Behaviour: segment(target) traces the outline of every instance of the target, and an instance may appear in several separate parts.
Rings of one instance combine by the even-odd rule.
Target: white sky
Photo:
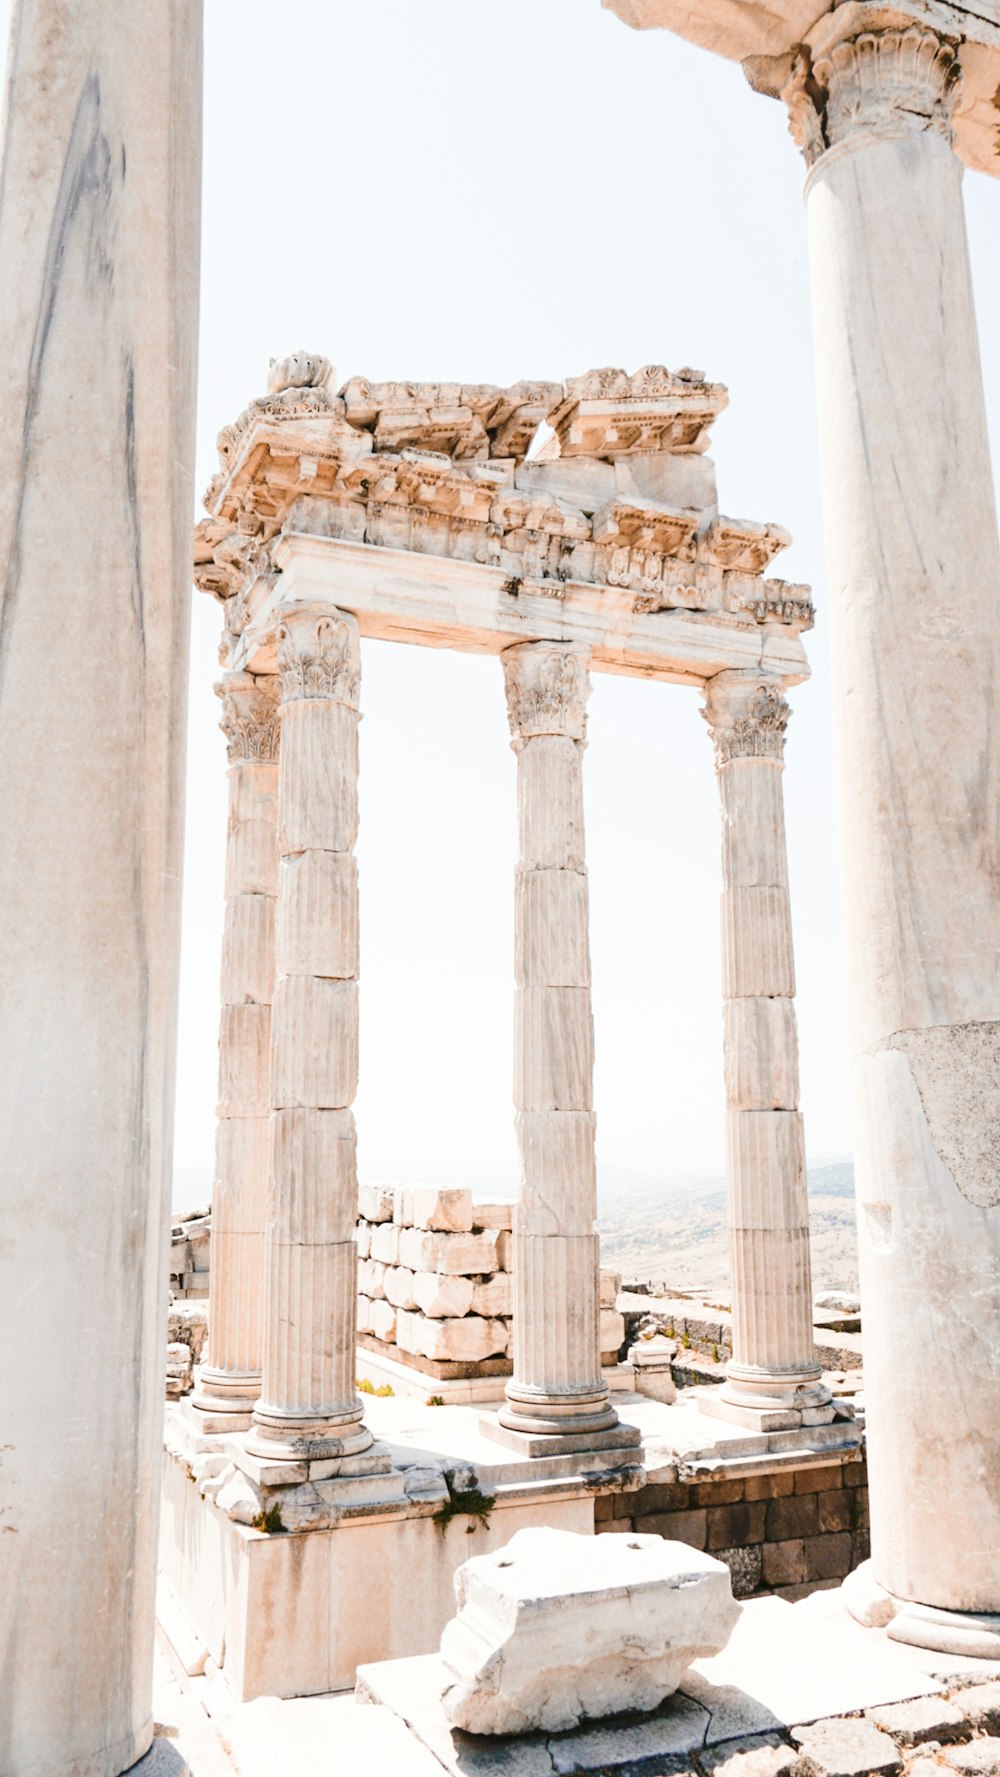
[[[807,1145],[812,1158],[850,1150],[823,563],[801,164],[779,105],[752,94],[739,70],[662,33],[634,33],[590,0],[238,0],[207,0],[201,352],[197,487],[215,471],[214,435],[265,387],[268,357],[301,348],[329,355],[340,375],[505,382],[577,374],[594,365],[694,364],[728,385],[732,404],[713,430],[722,511],[786,524],[796,541],[773,571],[814,584],[819,623],[807,642],[815,677],[794,693],[785,778]],[[361,1177],[516,1185],[511,1099],[514,782],[498,662],[389,644],[365,643],[362,733],[362,1082],[357,1104]],[[694,690],[595,675],[586,770],[600,1166],[657,1176],[720,1171],[723,1164],[718,811],[710,747]],[[217,728],[219,607],[194,595],[187,826],[176,1137],[177,1201],[205,1191],[212,1164],[225,811],[224,742]],[[979,315],[992,323],[1000,311],[1000,185],[968,174],[966,200]],[[996,457],[1000,417],[1000,326],[981,342]]]

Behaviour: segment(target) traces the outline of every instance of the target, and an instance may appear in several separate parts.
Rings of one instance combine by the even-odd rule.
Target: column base
[[[602,1381],[589,1388],[562,1391],[536,1389],[511,1381],[505,1392],[505,1401],[496,1417],[484,1416],[480,1423],[484,1434],[527,1456],[539,1457],[607,1449],[632,1451],[641,1442],[638,1428],[621,1425],[611,1404],[607,1387]]]
[[[844,1416],[843,1410],[835,1408],[829,1388],[823,1383],[819,1366],[785,1372],[728,1364],[725,1382],[698,1394],[700,1411],[761,1433],[827,1425]]]
[[[253,1413],[261,1393],[262,1381],[260,1373],[235,1374],[202,1365],[196,1370],[195,1387],[190,1399],[190,1405],[197,1412],[199,1426],[207,1434],[222,1434],[250,1429]]]
[[[345,1458],[362,1454],[373,1446],[373,1435],[363,1421],[359,1402],[356,1412],[318,1418],[283,1415],[258,1406],[253,1415],[251,1434],[246,1440],[245,1447],[248,1454],[273,1462],[297,1463]]]
[[[953,1611],[898,1598],[887,1591],[875,1577],[872,1560],[867,1560],[846,1577],[842,1585],[841,1594],[848,1611],[865,1628],[884,1628],[889,1639],[962,1658],[1000,1660],[1000,1614]]]

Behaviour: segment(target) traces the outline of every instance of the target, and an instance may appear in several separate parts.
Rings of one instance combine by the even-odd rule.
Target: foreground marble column
[[[515,1097],[523,1183],[514,1218],[513,1372],[499,1426],[532,1436],[542,1454],[555,1440],[576,1439],[575,1448],[625,1441],[601,1374],[599,1337],[599,1266],[594,1149],[593,1062],[587,883],[585,868],[582,771],[589,677],[587,649],[573,644],[534,642],[509,647],[502,656],[513,751],[517,754],[520,848],[515,891]]]
[[[150,1746],[155,1559],[161,1444],[182,830],[197,305],[201,6],[194,0],[17,0],[10,43],[0,204],[0,366],[5,422],[0,439],[0,1152],[0,1320],[5,1362],[0,1419],[0,1766],[6,1777],[116,1777]]]
[[[1000,679],[1000,557],[958,164],[949,145],[957,66],[952,45],[928,29],[858,30],[853,7],[831,14],[826,44],[814,53],[811,87],[788,91],[795,129],[811,163],[807,191],[823,470],[855,1091],[855,1127],[873,1561],[882,1618],[900,1608],[889,1632],[936,1646],[974,1643],[1000,1656],[1000,1624],[937,1618],[934,1613],[1000,1613],[1000,1025],[1000,737],[995,720]]]
[[[263,1292],[263,1249],[268,1170],[270,1095],[270,1032],[274,974],[274,934],[277,887],[278,678],[231,672],[217,688],[223,704],[222,724],[228,743],[229,808],[226,867],[226,915],[222,962],[219,1096],[215,1179],[212,1202],[212,1246],[208,1351],[192,1401],[207,1432],[246,1429],[261,1388]]]
[[[356,861],[360,651],[356,620],[330,607],[305,605],[284,612],[278,632],[281,691],[281,744],[278,802],[279,882],[271,1058],[271,1155],[265,1250],[265,1319],[262,1397],[255,1411],[250,1450],[267,1458],[344,1457],[366,1450],[372,1442],[355,1389],[357,1251],[354,1237],[357,1211],[356,1139],[352,1109],[358,1074],[358,897]]]
[[[829,1422],[835,1417],[814,1351],[804,1124],[798,1106],[798,1045],[794,1003],[795,988],[782,787],[784,736],[790,712],[780,682],[725,671],[707,683],[705,716],[713,738],[722,812],[722,926],[727,1135],[728,1212],[733,1324],[733,1355],[724,1384],[705,1393],[703,1408],[768,1432]]]

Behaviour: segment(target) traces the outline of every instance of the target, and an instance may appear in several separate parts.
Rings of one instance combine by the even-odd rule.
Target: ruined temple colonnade
[[[299,354],[272,367],[269,391],[220,434],[220,468],[198,536],[198,582],[225,605],[223,704],[232,783],[210,1353],[195,1402],[204,1431],[244,1433],[248,1472],[299,1477],[303,1458],[346,1479],[387,1470],[364,1425],[354,1388],[356,1163],[352,1107],[358,1072],[357,732],[363,635],[498,655],[517,767],[519,850],[515,879],[515,1110],[523,1173],[514,1222],[513,1370],[501,1411],[484,1429],[530,1458],[603,1453],[602,1461],[633,1461],[639,1434],[619,1422],[601,1370],[591,1000],[583,781],[590,671],[630,672],[705,689],[724,820],[722,920],[735,1351],[725,1387],[707,1392],[704,1408],[760,1432],[807,1433],[814,1448],[857,1438],[836,1415],[813,1352],[807,1206],[781,780],[788,687],[808,674],[799,632],[812,620],[807,589],[760,577],[787,537],[779,527],[721,517],[705,443],[726,392],[693,371],[593,372],[570,383],[493,388],[349,381],[336,393],[328,361]],[[527,449],[544,417],[555,437],[536,460]],[[270,1144],[263,1142],[263,1104],[270,1102]]]
[[[793,0],[765,8],[753,0],[693,12],[685,0],[603,0],[630,25],[664,27],[741,63],[754,88],[787,104],[792,136],[804,155],[823,482],[852,1046],[872,1558],[846,1585],[851,1610],[900,1640],[1000,1658],[1000,1178],[996,1114],[1000,1075],[1000,754],[995,713],[1000,677],[1000,552],[961,190],[963,165],[1000,177],[996,98],[1000,82],[1000,12],[923,0],[841,4],[824,13]],[[926,1353],[935,1352],[933,1389],[928,1389]]]

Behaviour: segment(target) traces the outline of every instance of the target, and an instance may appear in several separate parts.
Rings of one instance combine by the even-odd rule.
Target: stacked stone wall
[[[730,1566],[736,1596],[842,1578],[870,1554],[866,1463],[857,1459],[842,1463],[780,1470],[741,1477],[718,1477],[649,1484],[635,1492],[600,1496],[595,1502],[595,1529],[598,1533],[625,1532],[655,1533],[711,1553]]]
[[[174,1219],[171,1229],[170,1267],[170,1291],[174,1301],[207,1299],[209,1290],[211,1225],[211,1211],[208,1207],[184,1213]]]

